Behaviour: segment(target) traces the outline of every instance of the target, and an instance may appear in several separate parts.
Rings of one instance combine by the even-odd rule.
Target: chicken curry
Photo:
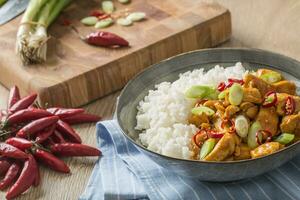
[[[193,124],[199,128],[193,137],[190,144],[193,151],[192,159],[208,161],[226,161],[252,159],[268,155],[273,153],[297,141],[300,135],[300,97],[296,93],[296,85],[292,82],[287,80],[278,72],[267,69],[260,69],[255,72],[246,74],[243,79],[230,79],[226,82],[222,82],[215,88],[208,86],[197,85],[193,86],[187,90],[186,96],[195,100],[195,104],[191,111],[189,119],[189,123]]]

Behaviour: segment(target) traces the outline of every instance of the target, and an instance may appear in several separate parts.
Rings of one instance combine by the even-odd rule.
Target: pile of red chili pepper
[[[0,142],[0,175],[4,176],[0,182],[0,189],[3,190],[9,188],[6,195],[6,199],[11,199],[16,197],[24,192],[32,186],[38,186],[40,181],[39,165],[40,163],[53,170],[64,173],[69,173],[71,169],[58,157],[83,156],[100,156],[101,152],[96,148],[87,145],[81,144],[81,138],[69,124],[75,124],[91,122],[96,122],[100,120],[99,116],[84,113],[84,110],[80,108],[72,109],[54,107],[46,109],[40,107],[35,102],[38,94],[32,94],[20,99],[19,89],[15,86],[10,91],[8,102],[7,110],[2,110],[0,117],[1,121],[0,130],[0,138],[2,142]]]

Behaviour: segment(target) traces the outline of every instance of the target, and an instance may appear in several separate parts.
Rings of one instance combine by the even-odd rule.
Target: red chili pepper
[[[243,79],[239,79],[229,78],[228,81],[230,83],[238,83],[242,85],[244,84],[244,83]]]
[[[48,109],[47,110],[47,111],[57,116],[61,119],[74,116],[75,115],[79,114],[84,112],[84,109],[79,108],[75,109],[59,108],[50,108]]]
[[[235,82],[229,82],[228,84],[227,82],[225,89],[227,89],[231,87],[234,83]]]
[[[76,143],[80,143],[82,142],[80,136],[76,133],[74,129],[66,123],[61,120],[60,119],[57,123],[56,129],[65,136],[71,141]]]
[[[91,45],[107,47],[114,46],[129,46],[129,43],[123,38],[113,33],[101,31],[96,31],[98,32],[94,32],[87,35],[84,41]]]
[[[54,115],[53,114],[47,111],[42,109],[33,108],[30,108],[26,109],[20,110],[14,113],[8,117],[7,122],[8,124],[12,124],[25,122],[42,118],[50,116]]]
[[[15,86],[11,88],[10,91],[8,99],[8,106],[7,106],[9,110],[17,101],[21,100],[20,99],[20,95],[19,90],[17,86]]]
[[[54,132],[51,137],[55,143],[66,143],[65,139],[63,137],[58,131],[54,131]]]
[[[10,109],[11,112],[15,112],[20,110],[28,108],[36,99],[37,98],[37,94],[33,94],[29,95],[21,99],[14,104]]]
[[[43,142],[43,145],[47,147],[51,147],[50,146],[55,144],[55,143],[52,138],[48,138],[47,140]]]
[[[39,167],[37,165],[37,169],[35,178],[33,184],[33,186],[37,187],[39,184],[41,180]]]
[[[48,166],[52,169],[58,171],[58,172],[69,173],[70,171],[69,167],[61,160],[56,157],[50,153],[47,152],[40,149],[37,149],[34,153],[34,155],[38,160],[42,162]]]
[[[207,134],[206,130],[201,130],[197,132],[193,137],[193,141],[195,145],[199,148],[201,148],[201,146],[197,141],[197,136],[203,134],[205,134],[206,138],[208,138],[208,134]]]
[[[4,175],[7,171],[11,165],[11,163],[7,160],[9,159],[1,157],[0,160],[0,175]]]
[[[57,154],[59,156],[97,156],[101,155],[101,151],[96,148],[86,145],[74,143],[63,143],[61,144],[55,144],[50,147],[50,149],[53,154]]]
[[[27,140],[23,138],[12,137],[8,139],[7,138],[6,143],[11,145],[21,150],[25,151],[25,150],[30,148],[34,145],[33,144],[32,142]]]
[[[102,117],[98,117],[100,116],[89,114],[83,113],[81,114],[77,114],[73,116],[67,117],[63,119],[62,120],[67,123],[70,124],[78,124],[82,123],[97,122],[102,119],[100,118]]]
[[[8,199],[11,199],[18,196],[19,195],[24,192],[32,185],[36,175],[37,168],[37,164],[34,158],[30,153],[28,156],[28,160],[25,161],[23,168],[19,177],[12,187],[9,190],[6,195],[7,200]]]
[[[288,96],[285,103],[285,113],[286,115],[290,115],[294,113],[296,105],[295,102],[294,98],[290,96]]]
[[[14,181],[17,177],[19,173],[21,168],[20,168],[19,164],[15,162],[15,163],[12,164],[9,168],[4,178],[1,180],[0,185],[0,190],[2,190],[8,187],[13,184]]]
[[[18,159],[27,159],[28,157],[28,155],[19,149],[9,144],[8,144],[1,142],[0,145],[0,153],[2,156]]]
[[[109,14],[104,14],[97,17],[99,18],[97,19],[101,20],[106,19],[112,16]]]
[[[261,130],[257,131],[255,135],[256,139],[256,141],[260,146],[262,143],[262,142],[259,138],[259,134],[262,134],[263,137],[266,137],[266,142],[268,142],[272,140],[272,133],[267,130]]]
[[[225,135],[223,133],[219,133],[213,130],[209,130],[208,132],[208,136],[211,138],[221,138]]]
[[[225,90],[226,86],[225,82],[221,82],[218,86],[217,88],[219,92],[220,91],[221,92]]]
[[[89,15],[92,16],[98,17],[103,15],[106,14],[98,10],[94,10],[92,11],[91,11]]]
[[[38,133],[36,138],[35,141],[36,142],[41,144],[42,143],[50,137],[53,133],[56,127],[56,126],[54,123],[52,126],[48,127],[44,130],[43,131]]]
[[[47,117],[43,118],[33,121],[25,126],[21,129],[18,131],[17,136],[20,137],[25,138],[38,132],[52,125],[58,121],[59,119],[59,117],[55,116],[49,116],[51,117]]]
[[[262,107],[271,107],[275,105],[276,105],[277,101],[277,93],[273,91],[271,91],[267,93],[264,98],[264,103],[263,101]]]
[[[223,119],[221,124],[221,128],[224,129],[227,127],[228,127],[228,132],[230,133],[234,133],[235,131],[235,124],[233,120],[226,118],[224,119]]]

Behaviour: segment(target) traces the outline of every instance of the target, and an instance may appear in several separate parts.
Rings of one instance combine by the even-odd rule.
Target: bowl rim
[[[139,77],[143,74],[148,72],[156,68],[160,65],[172,59],[194,53],[197,53],[213,51],[228,51],[232,50],[241,51],[252,51],[264,53],[272,54],[277,57],[282,57],[280,58],[286,59],[298,64],[300,67],[300,62],[290,57],[281,54],[266,50],[256,48],[238,47],[223,47],[221,48],[209,48],[201,49],[190,51],[175,55],[147,67],[138,73],[130,80],[128,82],[124,87],[121,92],[117,101],[116,108],[116,118],[121,131],[125,138],[132,142],[134,145],[151,154],[154,154],[170,160],[187,162],[192,163],[218,164],[238,164],[252,162],[259,160],[267,159],[267,158],[275,156],[285,151],[288,151],[294,148],[300,144],[300,140],[296,141],[296,142],[285,147],[271,154],[256,158],[252,159],[248,159],[231,161],[210,161],[196,160],[180,158],[173,157],[164,155],[151,150],[150,150],[141,144],[138,143],[129,136],[125,132],[120,122],[121,121],[120,116],[121,108],[119,102],[129,86]]]

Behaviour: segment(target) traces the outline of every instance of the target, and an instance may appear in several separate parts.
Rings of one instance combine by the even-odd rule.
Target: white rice
[[[197,130],[197,127],[192,124],[188,124],[188,118],[190,111],[194,103],[192,100],[185,98],[184,92],[193,85],[210,85],[216,87],[219,83],[228,79],[229,78],[236,78],[241,79],[246,72],[241,63],[236,63],[235,66],[224,68],[218,65],[205,73],[203,68],[180,74],[179,79],[172,83],[166,81],[155,86],[156,90],[150,90],[148,95],[139,104],[138,109],[136,129],[141,131],[139,138],[140,142],[150,150],[168,156],[179,158],[189,159],[192,153],[189,145],[192,137]]]

